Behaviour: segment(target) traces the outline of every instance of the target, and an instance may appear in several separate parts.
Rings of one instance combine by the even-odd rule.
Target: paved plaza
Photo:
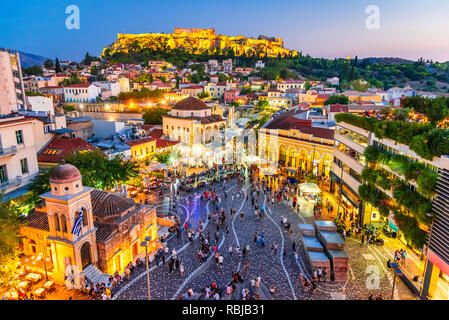
[[[211,244],[213,245],[216,228],[213,219],[208,220],[208,214],[215,212],[215,207],[210,200],[188,199],[191,194],[181,193],[178,206],[171,214],[175,214],[179,217],[182,231],[180,237],[173,235],[167,242],[170,256],[173,248],[184,267],[183,277],[176,268],[170,275],[167,264],[156,266],[154,260],[150,265],[150,287],[151,299],[178,299],[189,287],[199,294],[202,288],[214,282],[221,288],[225,288],[235,271],[241,271],[244,278],[260,276],[262,285],[267,288],[274,284],[275,292],[270,298],[281,300],[366,299],[371,294],[376,297],[381,293],[385,300],[391,297],[393,278],[391,270],[387,269],[386,262],[389,256],[385,248],[376,245],[362,246],[360,240],[350,237],[346,239],[345,249],[349,256],[348,282],[344,283],[328,282],[318,284],[316,293],[306,292],[298,281],[300,271],[309,281],[312,277],[312,271],[308,263],[298,227],[299,223],[311,223],[314,218],[306,218],[296,213],[291,207],[282,203],[271,205],[271,195],[266,195],[261,189],[258,197],[258,203],[265,206],[265,214],[262,219],[256,216],[250,195],[246,196],[252,186],[248,178],[243,182],[241,196],[237,197],[239,186],[236,178],[226,182],[225,195],[222,182],[212,184],[220,198],[219,208],[225,208],[227,231],[223,225],[219,231],[218,252],[224,256],[224,263],[222,269],[216,264],[212,254],[204,264],[197,261],[197,253],[200,247],[200,239],[195,239],[191,244],[183,227],[185,222],[190,222],[196,231],[201,220],[205,222],[204,235],[211,234]],[[144,267],[134,273],[129,281],[124,281],[113,290],[113,299],[124,300],[138,300],[147,299],[147,279]],[[394,299],[416,299],[399,279],[394,294]],[[241,249],[249,243],[250,249],[244,258],[240,258],[234,253],[229,258],[228,247],[238,245]],[[257,246],[253,240],[255,231],[263,233],[266,243],[264,248]],[[280,224],[281,216],[287,217],[293,228],[293,233],[287,232]],[[153,204],[160,208],[164,207],[164,200],[155,198]],[[269,245],[274,242],[278,244],[279,249],[273,255]],[[243,265],[249,263],[249,275],[244,274]],[[231,220],[230,208],[236,208],[237,212]],[[293,240],[295,242],[298,259],[292,249]],[[239,214],[244,211],[244,218]]]

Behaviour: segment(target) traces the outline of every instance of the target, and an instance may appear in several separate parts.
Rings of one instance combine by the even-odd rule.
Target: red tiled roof
[[[268,129],[272,129],[289,130],[294,129],[306,134],[311,134],[316,137],[327,139],[334,139],[334,130],[330,129],[315,127],[311,127],[311,120],[304,120],[298,119],[290,115],[286,116],[281,116],[276,118],[269,123],[265,128]]]
[[[339,112],[348,112],[349,108],[348,105],[336,104],[334,104],[329,106],[329,112],[334,112],[332,113]]]
[[[134,146],[150,142],[155,140],[155,138],[149,137],[150,138],[146,138],[131,140],[126,142],[126,144],[130,146]]]
[[[39,211],[35,211],[33,208],[28,214],[28,215],[23,222],[23,226],[46,231],[49,231],[49,226],[47,213]]]
[[[318,94],[316,98],[318,99],[318,98],[322,99],[326,99],[326,100],[330,98],[330,95],[328,94]]]
[[[94,226],[97,228],[96,235],[96,240],[100,242],[103,242],[108,239],[111,235],[117,231],[117,227],[115,225],[111,224],[96,222],[94,222]]]
[[[173,110],[201,110],[210,109],[203,101],[197,98],[193,97],[189,97],[185,99],[184,99],[177,103],[175,105],[172,109]]]
[[[151,137],[152,138],[156,138],[156,139],[160,138],[163,134],[163,129],[154,129],[150,131],[149,134]]]
[[[91,191],[91,195],[93,215],[99,217],[106,217],[110,216],[119,215],[135,206],[135,203],[133,199],[120,196],[116,194],[105,191],[95,189]]]
[[[153,125],[141,125],[140,127],[141,129],[146,131],[151,129],[155,126]]]
[[[88,150],[90,151],[97,150],[94,146],[84,140],[80,138],[69,138],[63,137],[61,138],[55,138],[46,146],[43,149],[38,155],[38,162],[45,163],[60,163],[62,160],[76,152]]]
[[[68,88],[87,88],[91,86],[91,85],[99,87],[97,85],[90,83],[78,83],[80,84],[75,84],[67,86],[65,87]]]
[[[200,85],[192,85],[188,87],[184,87],[183,90],[186,89],[203,89],[204,87]]]
[[[174,145],[179,144],[179,141],[175,141],[163,139],[157,139],[156,142],[156,147],[157,149],[169,147]]]

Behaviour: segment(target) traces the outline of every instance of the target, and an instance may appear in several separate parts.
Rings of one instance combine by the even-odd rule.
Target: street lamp
[[[150,300],[151,299],[150,294],[150,289],[149,274],[148,249],[148,244],[153,242],[151,240],[151,239],[152,238],[148,236],[144,239],[146,240],[142,242],[141,243],[140,245],[145,247],[145,256],[146,264],[147,280],[147,284],[148,300]]]

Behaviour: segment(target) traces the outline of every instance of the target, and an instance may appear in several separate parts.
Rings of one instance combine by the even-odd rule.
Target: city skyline
[[[0,27],[4,30],[0,38],[0,46],[55,59],[57,57],[61,59],[81,60],[87,51],[92,55],[99,56],[103,48],[115,41],[118,33],[170,33],[177,27],[215,28],[218,34],[254,37],[261,35],[281,37],[286,48],[300,51],[315,57],[334,58],[357,57],[396,57],[413,60],[421,58],[444,62],[449,61],[449,44],[443,40],[449,38],[449,22],[444,16],[445,8],[449,9],[449,4],[442,1],[435,1],[423,5],[417,1],[409,1],[406,7],[397,2],[378,1],[374,3],[367,1],[347,1],[336,3],[327,0],[317,4],[303,2],[283,1],[272,3],[265,1],[240,3],[235,1],[207,4],[203,1],[194,1],[187,4],[171,1],[164,2],[148,1],[144,3],[130,0],[126,5],[127,10],[120,10],[123,3],[98,1],[94,5],[83,0],[75,2],[50,0],[45,3],[30,1],[25,4],[5,4],[6,8],[0,14]],[[64,26],[68,16],[65,12],[68,5],[77,5],[80,10],[80,30],[69,30]],[[379,9],[379,29],[370,30],[365,26],[368,15],[365,8],[375,4]]]

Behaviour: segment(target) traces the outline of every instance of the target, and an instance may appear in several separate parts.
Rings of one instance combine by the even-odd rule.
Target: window
[[[26,158],[20,160],[21,164],[22,174],[25,174],[29,173],[28,165],[27,160]]]
[[[6,165],[2,165],[1,167],[0,165],[0,183],[4,183],[8,182],[8,178],[7,173]]]
[[[23,135],[23,131],[21,130],[17,130],[16,132],[16,136],[17,144],[23,144],[24,142]]]
[[[87,210],[84,208],[82,208],[83,214],[83,226],[87,226],[88,224],[88,218],[87,214],[88,214]]]
[[[56,231],[60,231],[60,227],[59,218],[57,214],[53,216],[54,218],[55,229]]]
[[[60,217],[61,231],[65,233],[67,233],[67,227],[65,215],[62,214]]]

